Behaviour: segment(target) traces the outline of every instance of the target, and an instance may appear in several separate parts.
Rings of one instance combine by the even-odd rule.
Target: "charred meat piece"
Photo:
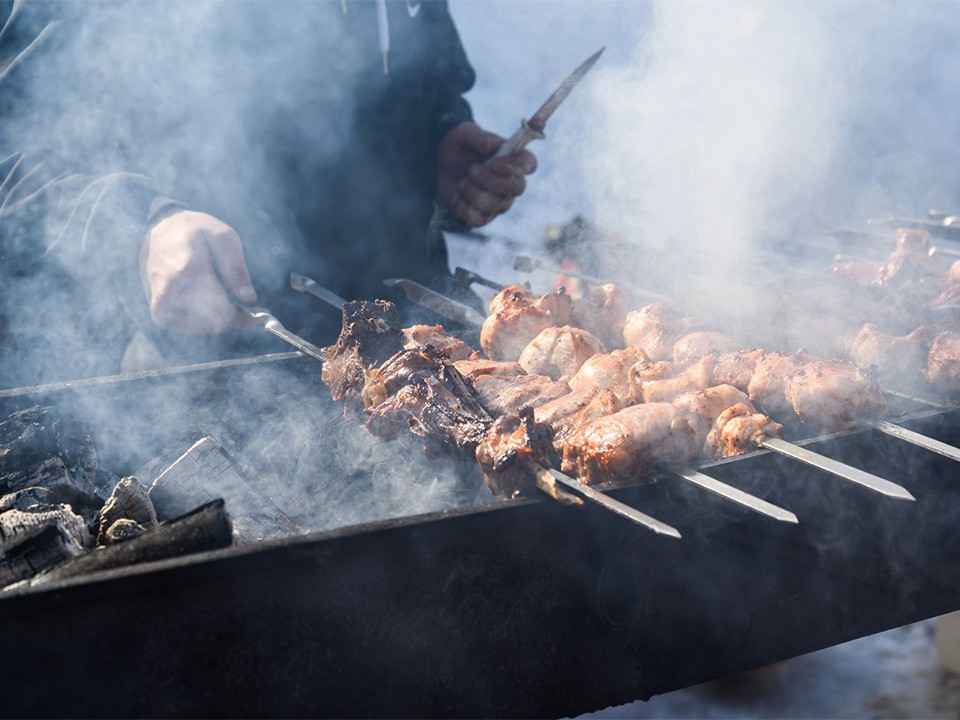
[[[629,347],[637,347],[645,351],[651,360],[667,360],[673,358],[673,346],[677,338],[685,334],[702,328],[702,323],[694,317],[683,316],[679,311],[659,302],[644,306],[627,314],[623,331],[624,344]]]
[[[444,352],[451,361],[471,360],[477,357],[478,353],[463,341],[446,332],[441,325],[414,325],[402,330],[402,344],[404,349],[414,349],[430,345]]]
[[[554,381],[545,376],[537,375],[505,376],[491,375],[477,376],[473,381],[473,387],[482,406],[493,416],[516,413],[525,406],[535,408],[570,392],[569,386],[564,382]]]
[[[395,438],[405,429],[424,441],[424,452],[429,455],[449,453],[464,459],[473,459],[476,448],[491,424],[492,419],[479,403],[471,387],[441,352],[432,347],[401,351],[386,361],[380,368],[369,372],[363,392],[364,403],[370,412],[365,426],[375,435],[389,440]]]
[[[759,362],[768,352],[763,349],[755,349],[736,352],[723,353],[717,357],[714,367],[714,383],[731,385],[747,393],[751,378]]]
[[[704,389],[713,385],[713,368],[716,356],[708,355],[693,363],[639,363],[629,370],[635,378],[634,382],[639,382],[643,402],[670,402],[678,395],[685,392]]]
[[[692,361],[710,354],[717,355],[740,350],[740,343],[731,337],[722,333],[713,331],[695,331],[681,336],[674,344],[672,350],[672,359],[676,362],[683,362]]]
[[[597,337],[585,330],[569,326],[545,328],[528,344],[519,357],[519,364],[529,374],[547,376],[554,380],[567,381],[578,371],[585,361],[598,353],[605,353],[606,349]]]
[[[786,385],[786,398],[801,421],[824,431],[833,432],[851,428],[856,425],[858,419],[884,416],[886,409],[886,403],[873,376],[854,366],[852,362],[841,359],[833,359],[808,363],[788,378]]]
[[[513,498],[536,488],[542,468],[549,466],[547,460],[554,432],[550,426],[536,422],[531,408],[525,408],[518,414],[510,414],[499,417],[492,425],[476,448],[475,456],[483,471],[485,483],[493,494]]]
[[[932,328],[921,326],[904,336],[896,336],[881,332],[877,326],[868,322],[862,328],[854,340],[851,352],[851,359],[860,367],[866,369],[875,368],[878,378],[885,381],[919,378],[926,369],[926,363],[932,341],[936,333]]]
[[[580,427],[569,436],[563,451],[563,471],[578,478],[585,484],[638,480],[649,474],[658,464],[671,462],[686,463],[697,457],[699,450],[695,432],[688,418],[669,403],[646,403],[629,407]]]
[[[560,453],[568,436],[579,427],[602,417],[619,411],[623,406],[612,392],[599,386],[582,391],[572,392],[539,406],[535,411],[536,421],[552,426],[554,433],[554,446]]]
[[[601,285],[588,285],[586,296],[574,300],[571,319],[571,325],[589,330],[601,340],[607,348],[615,348],[623,346],[623,331],[626,318],[629,311],[629,299],[625,291],[613,283]]]
[[[538,297],[519,285],[511,285],[500,292],[490,301],[490,314],[482,326],[480,340],[483,351],[492,359],[505,361],[516,360],[533,338],[546,328],[569,324],[572,308],[572,300],[562,289],[550,294]]]
[[[350,301],[345,304],[342,311],[343,316],[341,333],[336,343],[323,350],[324,361],[321,376],[324,383],[330,390],[333,401],[338,402],[359,396],[363,388],[366,369],[377,367],[386,360],[403,349],[399,314],[395,306],[387,301]]]
[[[480,358],[454,361],[454,365],[465,378],[471,381],[482,375],[516,376],[526,374],[522,367],[516,362],[497,361]]]
[[[767,437],[779,438],[782,434],[782,425],[773,421],[768,417],[757,412],[749,402],[740,402],[726,409],[717,417],[705,443],[705,453],[714,458],[732,457],[757,450]]]
[[[630,374],[630,368],[639,362],[651,362],[645,352],[639,348],[632,347],[613,351],[605,354],[597,354],[586,361],[569,381],[570,388],[575,392],[588,390],[599,387],[607,389],[615,395],[623,407],[639,402],[642,398],[636,376]]]
[[[933,385],[947,392],[954,393],[960,390],[960,332],[948,331],[942,333],[935,338],[930,348],[927,366],[927,378]]]

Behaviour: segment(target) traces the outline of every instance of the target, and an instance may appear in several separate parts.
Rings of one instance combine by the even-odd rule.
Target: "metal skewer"
[[[621,516],[658,534],[664,535],[678,539],[682,538],[680,532],[675,528],[651,516],[608,496],[603,493],[560,472],[552,469],[543,469],[543,472],[548,473],[552,479],[585,498]]]
[[[324,358],[319,348],[306,340],[288,330],[268,311],[262,308],[241,305],[236,306],[250,316],[263,322],[263,328],[304,353],[322,362]]]
[[[290,283],[292,288],[300,292],[312,295],[334,307],[342,310],[347,301],[332,291],[321,285],[312,279],[297,273],[290,273]]]
[[[409,300],[460,324],[477,328],[481,328],[486,318],[476,310],[416,282],[405,278],[385,278],[382,283],[388,287],[397,288],[403,291]]]
[[[878,421],[863,421],[864,424],[875,429],[956,461],[960,462],[960,449],[950,445],[887,421],[880,420]]]
[[[667,470],[700,487],[757,512],[782,522],[799,523],[797,516],[792,512],[720,481],[696,470],[678,466],[668,466]]]
[[[517,255],[514,262],[514,270],[531,273],[537,270],[576,278],[593,285],[602,285],[610,283],[610,281],[599,277],[562,268],[546,265],[539,260],[528,256]],[[635,287],[631,283],[629,287],[631,292],[637,295],[646,296],[661,301],[671,301],[668,296],[657,292]]]
[[[895,499],[912,501],[916,499],[911,493],[901,486],[872,474],[789,442],[775,438],[768,438],[761,442],[761,447],[778,453],[812,466]]]

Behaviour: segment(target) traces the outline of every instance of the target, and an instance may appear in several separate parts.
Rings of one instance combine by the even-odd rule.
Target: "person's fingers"
[[[526,178],[521,174],[513,172],[501,174],[482,164],[475,164],[469,169],[468,176],[471,183],[482,190],[501,197],[515,197],[521,195],[526,190]]]
[[[535,155],[528,150],[524,150],[519,153],[508,155],[490,160],[487,166],[495,173],[506,175],[517,173],[524,175],[529,175],[535,172],[538,166],[538,162]]]
[[[236,232],[226,226],[221,230],[210,233],[207,239],[207,245],[210,255],[212,265],[222,281],[225,289],[231,296],[244,303],[254,303],[257,298],[245,261],[242,245]]]
[[[465,123],[459,127],[461,134],[459,138],[460,148],[470,154],[474,154],[484,157],[488,157],[496,152],[504,142],[504,138],[494,133],[484,130],[472,123]]]
[[[486,225],[496,217],[496,213],[486,212],[468,203],[465,199],[461,197],[454,206],[453,210],[454,216],[471,227],[480,227]]]

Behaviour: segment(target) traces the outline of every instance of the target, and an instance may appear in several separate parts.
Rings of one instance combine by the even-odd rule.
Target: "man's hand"
[[[442,139],[439,149],[437,190],[439,200],[460,220],[475,228],[485,225],[510,208],[515,198],[524,192],[526,184],[525,177],[536,170],[537,162],[533,154],[526,150],[485,163],[503,144],[504,138],[482,129],[474,123],[468,122],[456,127]]]
[[[140,274],[153,321],[161,328],[186,333],[220,333],[233,329],[251,326],[255,321],[235,307],[233,299],[247,304],[255,302],[256,296],[245,262],[242,247],[237,233],[229,226],[209,214],[183,210],[163,218],[148,231],[140,252]]]

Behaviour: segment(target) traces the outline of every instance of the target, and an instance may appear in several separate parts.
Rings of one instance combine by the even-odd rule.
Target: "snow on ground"
[[[549,122],[546,140],[532,144],[541,166],[511,212],[482,230],[493,237],[486,243],[451,235],[451,266],[462,265],[502,282],[534,280],[534,287],[546,285],[547,275],[526,276],[511,269],[516,253],[536,253],[546,224],[566,222],[579,212],[591,218],[599,196],[589,188],[589,163],[583,160],[583,142],[597,143],[603,132],[589,110],[594,91],[614,69],[638,61],[637,47],[651,35],[655,8],[648,3],[601,0],[449,0],[467,52],[479,75],[470,97],[478,124],[508,137],[523,117],[529,117],[558,83],[584,59],[605,44],[605,56]],[[788,661],[738,679],[704,685],[590,715],[605,718],[960,718],[960,680],[938,666],[933,644],[934,621],[927,621],[859,640]],[[912,212],[921,213],[927,208],[919,203],[952,197],[960,206],[955,175],[930,173],[921,147],[908,146],[915,138],[909,133],[918,113],[912,113],[905,129],[865,125],[849,113],[843,117],[857,131],[857,157],[866,169],[881,168],[882,172],[864,175],[863,187],[850,190],[852,221],[863,220],[872,203],[906,202]],[[958,75],[947,68],[927,73],[920,60],[904,58],[901,65],[935,89]],[[894,180],[908,176],[942,179],[903,195]],[[949,135],[913,128],[917,137],[927,135],[940,153],[952,149],[943,145]],[[881,19],[891,7],[903,11],[906,5],[868,3],[870,13]],[[663,42],[696,49],[698,40],[670,37]],[[889,94],[889,78],[867,78],[871,84]],[[808,166],[797,182],[823,180]],[[894,152],[884,153],[884,131],[898,146]],[[934,116],[937,104],[922,104],[926,119]],[[824,28],[827,39],[833,30],[848,39],[848,28]],[[958,52],[942,54],[959,69]],[[938,24],[932,21],[921,28],[928,38]],[[696,11],[708,7],[687,2],[679,7]],[[753,170],[768,172],[759,157]],[[680,85],[689,79],[680,74],[673,82]],[[841,165],[841,170],[852,171],[853,161]],[[853,83],[858,77],[852,70],[846,80]],[[681,22],[674,29],[679,36],[685,27]],[[802,50],[815,56],[817,47]],[[660,108],[648,107],[651,118]],[[802,93],[816,91],[803,85]]]

